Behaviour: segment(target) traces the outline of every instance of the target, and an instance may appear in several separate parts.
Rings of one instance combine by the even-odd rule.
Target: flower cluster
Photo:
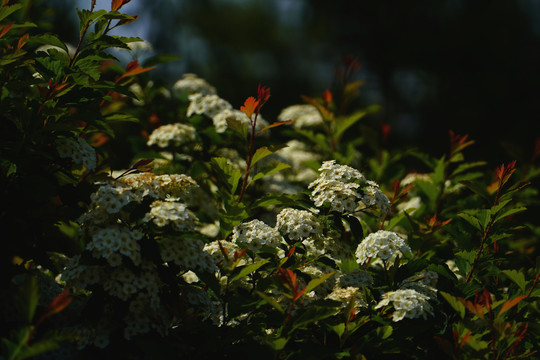
[[[397,257],[403,257],[405,253],[410,253],[411,250],[404,240],[395,233],[388,231],[381,230],[370,234],[365,238],[362,241],[358,246],[356,250],[356,256],[358,264],[364,264],[373,259],[377,259],[381,260],[389,266],[392,265]]]
[[[289,208],[285,208],[277,216],[277,220],[276,227],[281,233],[287,236],[290,240],[295,241],[307,238],[311,236],[320,235],[322,231],[322,229],[314,214],[308,211]]]
[[[294,105],[287,107],[282,110],[278,116],[278,121],[284,121],[293,120],[293,126],[296,128],[312,127],[317,126],[323,124],[323,119],[321,115],[317,109],[312,105],[307,104],[305,105]]]
[[[96,192],[91,195],[91,202],[89,210],[79,218],[82,233],[87,239],[86,251],[92,256],[77,256],[71,259],[62,275],[62,279],[70,285],[85,289],[89,286],[102,288],[106,295],[127,303],[128,314],[123,320],[124,338],[129,339],[134,335],[147,332],[151,329],[165,331],[170,325],[166,309],[160,299],[161,287],[163,283],[157,270],[159,266],[175,264],[185,271],[191,270],[214,273],[215,265],[211,255],[203,251],[204,244],[201,240],[193,238],[182,232],[194,229],[196,218],[180,200],[189,202],[197,185],[193,179],[185,175],[156,175],[149,173],[139,173],[124,176],[108,182],[101,183]],[[175,232],[157,236],[156,230],[168,226]],[[146,242],[146,247],[151,246],[157,248],[155,252],[143,252],[141,242]],[[109,310],[114,302],[106,302],[102,315],[105,319]],[[150,221],[158,227],[153,229],[147,225]],[[157,259],[147,256],[154,254],[159,254]],[[105,266],[101,258],[106,260]]]
[[[196,137],[196,131],[194,127],[190,125],[184,124],[177,123],[173,124],[169,124],[161,126],[154,130],[150,135],[147,144],[149,146],[156,145],[162,148],[165,148],[171,146],[178,146],[194,141]]]
[[[428,303],[429,298],[428,296],[411,289],[405,289],[403,290],[399,290],[387,292],[383,294],[383,299],[379,302],[375,308],[376,309],[389,305],[391,301],[394,311],[392,315],[392,320],[395,322],[399,321],[405,318],[415,319],[421,316],[425,319],[427,319],[427,314],[433,315],[433,307]]]
[[[203,251],[204,244],[201,240],[188,236],[181,237],[166,237],[159,240],[160,248],[160,254],[163,261],[174,263],[179,266],[184,270],[189,269],[193,270],[213,273],[215,271],[215,267],[213,259],[211,255]]]
[[[264,247],[277,247],[283,240],[280,234],[276,229],[271,227],[259,220],[253,220],[249,222],[240,224],[235,227],[233,231],[232,241],[239,245],[241,247],[247,247],[250,251],[255,252]]]
[[[429,270],[426,270],[407,278],[401,282],[399,288],[402,289],[412,289],[429,297],[432,299],[436,299],[437,295],[437,291],[436,286],[438,279],[438,275],[436,272]]]
[[[216,240],[211,242],[204,245],[203,251],[211,256],[215,264],[222,264],[226,267],[230,266],[233,262],[235,260],[235,256],[240,253],[241,249],[236,243],[225,240]],[[241,259],[237,265],[245,265],[245,260]]]
[[[364,176],[357,170],[349,166],[336,164],[335,160],[325,161],[319,169],[320,173],[319,177],[308,186],[309,189],[313,188],[311,198],[314,202],[316,207],[320,207],[327,203],[332,211],[343,212],[352,212],[356,210],[361,202],[364,207],[378,209],[382,215],[386,213],[390,210],[390,202],[375,182],[366,180]]]
[[[192,230],[195,226],[196,217],[188,210],[186,205],[182,203],[174,201],[165,201],[155,200],[150,206],[150,211],[145,216],[143,220],[147,222],[152,221],[156,226],[161,227],[171,224],[173,228],[179,231],[188,230]]]
[[[58,153],[61,158],[71,158],[75,164],[81,164],[89,170],[94,171],[96,168],[96,153],[94,148],[90,145],[81,137],[77,137],[77,141],[71,138],[61,138],[56,141],[56,146]]]
[[[195,93],[199,93],[205,95],[216,95],[216,89],[208,83],[204,79],[197,77],[197,75],[190,73],[185,73],[180,80],[176,81],[172,88],[174,92],[179,95],[185,93],[191,94]]]
[[[359,288],[350,286],[352,287],[340,288],[336,288],[325,298],[341,302],[343,307],[347,307],[352,301],[354,309],[366,308],[367,304],[363,295],[363,294]]]
[[[340,275],[337,281],[340,287],[354,287],[359,288],[365,286],[371,286],[374,281],[372,275],[365,271],[359,270],[361,269],[357,269],[347,273]]]
[[[232,109],[232,105],[230,103],[216,95],[215,94],[205,95],[201,93],[195,93],[189,96],[190,104],[187,110],[187,116],[189,117],[195,114],[202,114],[212,118],[221,112],[228,109]]]

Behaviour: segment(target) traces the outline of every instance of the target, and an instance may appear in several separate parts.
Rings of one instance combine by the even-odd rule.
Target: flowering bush
[[[2,355],[7,359],[24,359],[42,354],[60,358],[87,358],[122,352],[126,358],[220,358],[360,359],[411,358],[490,359],[537,358],[540,266],[536,258],[539,229],[534,213],[536,189],[538,142],[531,160],[521,168],[515,160],[490,171],[486,162],[467,162],[465,150],[475,143],[465,135],[450,134],[449,153],[434,157],[414,149],[387,150],[385,140],[390,127],[374,128],[360,122],[376,107],[350,112],[346,106],[361,84],[350,79],[359,62],[346,58],[339,103],[327,89],[320,98],[303,97],[306,103],[285,108],[275,122],[263,120],[261,113],[272,92],[263,85],[238,108],[218,96],[216,89],[193,74],[186,74],[170,88],[149,82],[148,73],[159,57],[141,65],[135,60],[123,67],[107,48],[126,49],[142,39],[113,36],[111,30],[137,19],[119,11],[127,0],[112,0],[111,11],[79,10],[81,40],[72,51],[57,36],[41,32],[34,23],[9,20],[26,5],[5,1],[0,9],[1,140],[0,158],[3,199],[0,218],[5,229],[16,229],[17,235],[2,246],[3,308]],[[369,135],[379,130],[380,143]]]

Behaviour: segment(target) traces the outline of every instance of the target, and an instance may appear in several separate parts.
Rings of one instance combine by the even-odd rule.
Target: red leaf
[[[117,83],[122,79],[130,76],[134,76],[145,72],[150,71],[156,68],[154,65],[154,67],[144,68],[140,66],[139,65],[137,60],[134,60],[127,64],[126,68],[126,72],[117,79],[116,82]]]
[[[289,251],[287,255],[287,258],[290,258],[294,253],[296,248],[295,244]]]
[[[258,95],[257,99],[258,105],[256,110],[257,112],[258,113],[261,107],[266,103],[270,96],[270,89],[260,85],[259,83],[258,88]]]
[[[274,123],[267,126],[258,132],[257,135],[258,135],[271,128],[272,128],[283,125],[289,123],[293,122],[293,120],[289,120],[285,121],[279,122],[274,122]]]
[[[450,137],[450,157],[451,157],[456,153],[460,151],[473,144],[474,142],[473,140],[467,141],[468,137],[468,135],[457,135],[451,130],[449,131]]]
[[[326,89],[323,93],[321,97],[325,108],[328,108],[333,99],[333,96],[330,90]]]
[[[29,38],[29,34],[24,34],[24,35],[20,37],[17,46],[17,50],[21,49],[27,42],[27,41],[25,40]]]
[[[471,332],[469,329],[467,332],[461,340],[459,346],[461,348],[466,344],[469,339]]]
[[[458,298],[458,299],[470,312],[479,317],[482,318],[484,317],[484,308],[481,304],[473,303],[462,298]]]
[[[11,28],[14,24],[14,22],[10,23],[12,24],[7,25],[0,30],[0,38],[4,36]]]
[[[527,295],[522,295],[524,296],[519,296],[513,299],[506,301],[501,308],[497,316],[498,319],[502,314],[510,309],[516,305],[521,301],[526,298],[527,298]]]
[[[73,298],[69,296],[69,290],[65,289],[62,293],[55,298],[47,307],[44,312],[38,320],[35,325],[36,328],[42,321],[51,316],[61,311],[69,305],[73,299]]]
[[[391,129],[391,127],[389,124],[382,122],[381,124],[382,138],[382,142],[385,144]]]
[[[509,180],[510,176],[514,173],[516,169],[515,168],[516,160],[515,160],[511,162],[506,166],[503,164],[500,166],[496,168],[495,173],[496,177],[498,180],[499,188],[500,188]]]
[[[240,107],[240,110],[245,113],[247,117],[251,120],[253,114],[256,110],[259,104],[258,100],[257,100],[253,97],[248,97],[245,101],[244,105]]]
[[[112,0],[111,6],[111,10],[113,11],[117,11],[118,10],[124,5],[130,2],[132,0]]]

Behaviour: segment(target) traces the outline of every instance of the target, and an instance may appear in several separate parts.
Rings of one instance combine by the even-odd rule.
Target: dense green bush
[[[140,65],[136,59],[123,67],[110,49],[145,49],[142,39],[113,36],[113,29],[137,19],[119,12],[126,0],[112,0],[111,10],[79,10],[80,42],[72,49],[53,34],[42,32],[34,23],[10,21],[25,5],[6,1],[0,9],[1,146],[0,151],[2,202],[0,217],[5,235],[2,245],[2,316],[8,327],[2,331],[2,356],[8,360],[36,357],[89,358],[122,352],[125,358],[191,358],[370,359],[400,358],[429,359],[443,355],[451,359],[490,359],[537,358],[540,266],[536,258],[539,227],[534,221],[537,191],[531,183],[540,173],[535,164],[540,141],[529,164],[504,163],[491,170],[488,163],[467,161],[466,154],[475,142],[451,131],[448,154],[432,156],[415,149],[393,149],[387,142],[390,126],[373,127],[366,120],[378,107],[350,111],[347,105],[362,84],[351,77],[360,64],[351,57],[343,61],[341,94],[328,92],[284,109],[275,122],[262,117],[265,102],[271,101],[271,90],[261,85],[238,110],[218,96],[215,88],[193,74],[187,74],[170,89],[148,80],[154,65],[173,58],[159,55]]]

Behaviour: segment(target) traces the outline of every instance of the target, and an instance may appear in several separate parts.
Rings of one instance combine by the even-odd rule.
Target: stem
[[[248,184],[248,179],[251,168],[251,164],[253,156],[253,151],[255,140],[255,131],[256,123],[258,116],[259,112],[258,111],[255,113],[255,117],[253,121],[251,121],[251,130],[248,154],[246,161],[246,167],[244,176],[238,200],[239,204],[242,200],[243,196]]]
[[[494,220],[494,216],[490,214],[490,219],[485,229],[480,243],[480,247],[474,258],[471,268],[466,278],[465,282],[468,283],[476,267],[482,252],[490,230],[493,224]],[[494,206],[498,204],[501,189],[502,187],[502,183],[499,183],[499,185],[495,199],[493,205]]]

